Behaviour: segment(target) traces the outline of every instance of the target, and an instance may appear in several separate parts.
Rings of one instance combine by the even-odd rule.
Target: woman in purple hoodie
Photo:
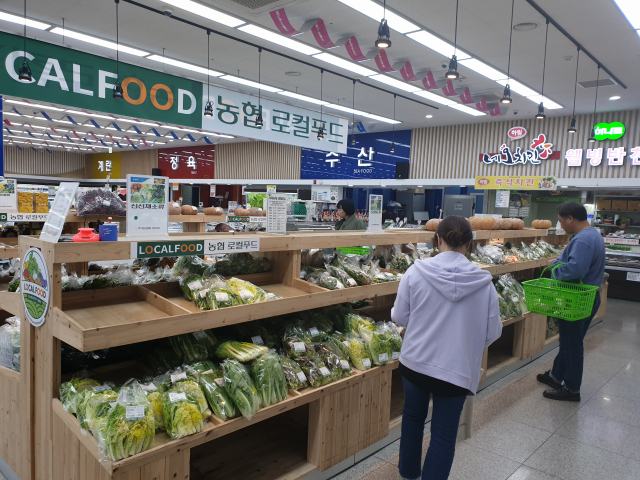
[[[455,445],[462,409],[467,395],[475,395],[479,380],[483,350],[501,336],[502,327],[497,293],[492,283],[492,276],[471,263],[465,256],[472,242],[473,234],[469,223],[464,217],[450,216],[440,222],[433,241],[440,251],[437,256],[415,262],[401,280],[391,317],[398,325],[407,326],[400,357],[400,370],[402,374],[405,397],[400,445],[399,472],[404,479],[443,480],[448,479],[455,453]],[[433,409],[430,444],[422,470],[421,463],[423,435],[431,395],[433,395]]]

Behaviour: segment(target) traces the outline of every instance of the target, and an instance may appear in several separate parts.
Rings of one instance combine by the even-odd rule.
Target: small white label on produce
[[[320,370],[324,377],[326,377],[330,375],[330,371],[325,367],[321,367]]]
[[[295,353],[296,352],[305,352],[306,348],[305,347],[305,343],[303,342],[294,342],[293,344]]]
[[[392,352],[392,360],[396,360],[400,358],[400,352]]]
[[[310,330],[310,334],[314,337],[315,337],[319,335],[319,332],[317,328],[315,327],[311,327]]]
[[[340,360],[340,363],[343,370],[349,370],[349,365],[348,361],[344,360]]]
[[[302,382],[306,382],[306,379],[307,381],[305,374],[303,372],[299,372],[296,374],[298,379]]]
[[[169,394],[169,399],[171,403],[174,403],[180,401],[186,401],[187,399],[186,394],[183,392],[179,393],[171,392]]]
[[[363,360],[363,364],[365,368],[370,368],[371,366],[371,362],[369,358],[364,358]]]
[[[138,406],[126,406],[126,420],[133,421],[142,420],[145,415],[145,411],[144,413],[145,407],[142,405]]]
[[[175,383],[180,380],[186,380],[187,378],[187,374],[184,372],[177,374],[172,374],[171,377],[171,382],[174,383]]]
[[[104,385],[102,386],[96,386],[92,387],[93,391],[97,393],[105,391],[111,389],[111,387],[109,386]]]
[[[195,337],[197,341],[199,341],[207,337],[205,332],[201,330],[202,331],[193,332],[193,336]]]
[[[264,343],[260,335],[251,337],[252,343],[258,345],[263,345]]]
[[[379,363],[388,362],[389,356],[388,358],[388,353],[382,353],[380,354],[379,355]]]

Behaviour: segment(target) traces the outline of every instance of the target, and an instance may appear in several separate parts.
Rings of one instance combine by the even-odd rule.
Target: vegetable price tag
[[[206,295],[211,289],[209,288],[198,291],[198,294],[200,298],[204,298]]]
[[[472,239],[474,239],[475,241],[476,237],[476,231],[473,231],[472,234]]]
[[[297,374],[296,375],[299,380],[299,381],[304,382],[307,380],[305,374],[302,372],[297,372]]]
[[[382,353],[380,354],[379,355],[379,362],[388,362],[388,353]]]
[[[517,303],[519,302],[519,298],[516,296],[512,296],[511,300],[512,300],[513,303]]]
[[[195,337],[197,341],[199,341],[207,337],[206,333],[202,330],[201,331],[193,332],[193,336]]]
[[[251,337],[252,343],[258,345],[263,345],[264,343],[260,335]]]
[[[330,373],[329,369],[325,367],[321,367],[320,370],[324,377],[326,377],[330,375]]]
[[[211,369],[209,370],[208,370],[204,372],[200,373],[202,374],[200,375],[213,374],[213,370]]]
[[[181,372],[183,373],[176,374],[172,374],[171,377],[171,382],[174,383],[175,383],[180,380],[185,380],[187,379],[187,375],[186,372]]]
[[[319,335],[319,332],[317,328],[315,327],[311,327],[309,330],[312,337],[315,337]]]
[[[341,342],[348,348],[350,348],[350,346],[349,342],[345,340],[346,341]]]
[[[368,358],[363,358],[362,362],[365,368],[370,368],[371,366],[371,360]]]
[[[118,402],[110,402],[109,404],[111,408],[114,408],[117,403]]]
[[[187,285],[189,289],[193,291],[194,290],[201,289],[203,286],[200,280],[197,280],[192,282]]]
[[[243,300],[253,299],[254,297],[254,296],[249,290],[243,289],[238,292],[238,293]]]
[[[150,383],[146,385],[141,385],[141,389],[144,391],[156,391],[157,389],[157,387],[152,383]]]
[[[179,393],[173,392],[169,392],[169,399],[171,403],[174,403],[180,401],[187,401],[187,398],[185,393],[183,392]]]
[[[109,386],[104,385],[102,386],[95,386],[91,388],[97,393],[105,391],[111,389],[111,387]]]
[[[225,383],[223,378],[216,378],[215,381],[220,387],[223,387]]]
[[[306,349],[305,346],[304,342],[295,342],[293,343],[294,351],[297,352],[305,352]]]
[[[215,292],[215,297],[217,302],[227,302],[229,301],[229,297],[227,293],[223,292]]]
[[[349,285],[349,286],[353,287],[357,286],[357,282],[352,278],[349,278],[347,281],[347,282]]]
[[[144,419],[145,415],[145,409],[144,405],[138,405],[134,406],[126,406],[126,420],[135,421]]]
[[[349,365],[348,361],[344,360],[340,360],[340,363],[343,370],[349,370]]]
[[[400,356],[400,352],[392,352],[392,360],[396,360],[399,359]]]

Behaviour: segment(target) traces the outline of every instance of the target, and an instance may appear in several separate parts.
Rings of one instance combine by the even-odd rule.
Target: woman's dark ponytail
[[[470,242],[473,238],[473,233],[470,224],[466,218],[459,216],[448,216],[439,222],[434,239],[434,245],[438,244],[438,238],[442,238],[445,243],[452,248],[457,248]]]

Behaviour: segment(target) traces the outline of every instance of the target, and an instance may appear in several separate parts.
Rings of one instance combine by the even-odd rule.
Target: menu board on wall
[[[496,193],[495,208],[509,208],[510,193],[508,190],[498,190]]]

